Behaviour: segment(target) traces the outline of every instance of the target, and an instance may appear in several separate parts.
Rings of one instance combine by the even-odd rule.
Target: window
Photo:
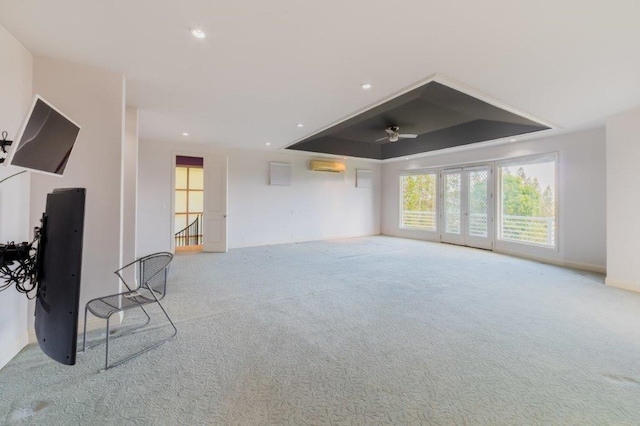
[[[556,171],[557,159],[555,155],[532,159],[517,159],[504,164],[500,165],[500,209],[499,238],[503,240],[554,248],[556,247],[556,198]]]
[[[203,187],[204,181],[202,168],[193,166],[176,166],[175,171],[176,174],[175,179],[176,186],[175,191],[175,227],[174,232],[179,232],[194,222],[203,212]]]
[[[401,207],[401,228],[436,231],[436,204],[437,198],[436,187],[437,189],[436,181],[437,177],[436,173],[427,173],[423,174],[413,174],[400,176],[401,191],[402,200]]]

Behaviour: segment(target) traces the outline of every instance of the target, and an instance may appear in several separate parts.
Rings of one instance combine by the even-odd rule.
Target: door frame
[[[203,169],[205,168],[204,159],[207,155],[203,153],[198,153],[183,151],[172,151],[170,159],[171,180],[170,195],[170,204],[168,209],[169,215],[169,223],[170,221],[169,230],[170,252],[175,254],[175,231],[174,233],[175,225],[175,171],[177,156],[185,156],[203,158]],[[205,180],[203,188],[204,193],[207,189]],[[226,159],[226,156],[220,156],[220,158]]]
[[[439,226],[440,241],[442,242],[483,249],[494,250],[496,234],[495,229],[495,194],[496,190],[495,171],[495,162],[487,162],[441,168],[439,171],[440,183],[439,187],[440,193]],[[481,169],[488,169],[487,192],[487,237],[476,237],[469,235],[469,184],[469,173]],[[448,173],[460,173],[461,177],[460,194],[460,227],[461,233],[457,236],[453,234],[449,236],[445,235],[445,180],[444,175]]]

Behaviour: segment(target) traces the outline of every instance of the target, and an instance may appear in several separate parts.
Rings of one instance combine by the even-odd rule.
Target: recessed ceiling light
[[[304,124],[303,123],[299,123],[298,122],[297,127],[300,128],[304,127]]]
[[[510,142],[515,142],[518,140],[516,138],[512,138],[511,140],[510,138]]]
[[[365,90],[371,89],[372,87],[373,86],[369,83],[365,83],[361,85],[361,88]]]
[[[265,142],[267,143],[264,145],[269,146],[272,144],[270,142]]]
[[[197,38],[199,39],[203,39],[207,36],[206,35],[201,29],[195,28],[191,30],[192,35]]]
[[[189,133],[188,132],[184,132],[183,131],[182,136],[189,136]]]

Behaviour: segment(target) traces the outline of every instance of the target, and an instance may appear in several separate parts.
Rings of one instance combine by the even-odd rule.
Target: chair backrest
[[[173,257],[171,253],[165,252],[161,252],[146,256],[137,260],[138,266],[140,287],[155,292],[157,298],[160,299],[166,294],[167,268]]]

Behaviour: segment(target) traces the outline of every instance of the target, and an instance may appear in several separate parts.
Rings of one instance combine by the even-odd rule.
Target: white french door
[[[227,252],[227,193],[228,165],[227,158],[222,159],[213,157],[204,157],[204,176],[205,184],[204,196],[203,229],[203,251],[208,252]]]
[[[487,249],[491,249],[493,240],[493,168],[489,165],[483,165],[473,167],[442,170],[441,175],[441,241],[449,243]]]

